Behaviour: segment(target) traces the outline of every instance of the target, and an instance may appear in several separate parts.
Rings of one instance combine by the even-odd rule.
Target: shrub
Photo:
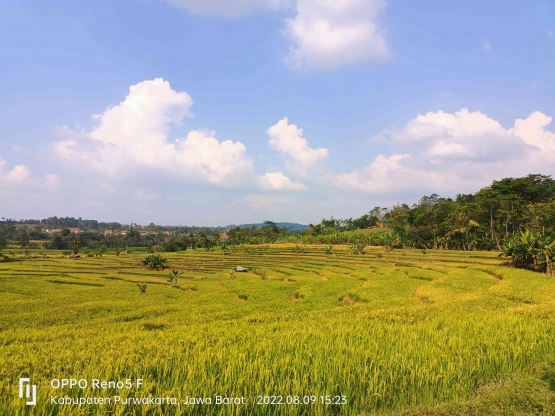
[[[100,245],[99,249],[98,250],[98,256],[101,257],[102,257],[103,254],[106,253],[107,250],[105,246],[104,248],[104,245]]]
[[[350,254],[359,255],[365,254],[364,253],[364,248],[366,247],[366,243],[361,240],[357,240],[359,241],[354,241],[350,246]]]
[[[297,254],[299,253],[303,253],[306,251],[303,248],[298,245],[296,245],[296,246],[292,248],[292,251]]]
[[[222,243],[220,246],[220,249],[223,255],[225,256],[228,252],[229,247],[228,246],[226,243]]]
[[[177,284],[177,281],[178,277],[181,273],[176,269],[175,269],[171,271],[168,278],[168,282],[172,283]]]

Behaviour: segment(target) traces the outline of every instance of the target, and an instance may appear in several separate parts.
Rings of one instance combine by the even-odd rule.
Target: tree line
[[[16,222],[0,223],[0,249],[5,248],[9,243],[22,248],[40,248],[66,250],[78,247],[84,249],[121,249],[133,247],[146,247],[153,252],[173,252],[199,248],[210,249],[219,245],[224,242],[229,245],[242,244],[255,244],[270,243],[297,232],[277,225],[274,221],[265,221],[261,227],[254,226],[247,228],[236,227],[228,230],[222,227],[176,227],[178,231],[163,231],[166,227],[159,228],[155,231],[131,226],[126,227],[125,233],[107,233],[103,230],[88,229],[77,233],[72,233],[69,228],[63,228],[61,232],[49,233],[45,232],[38,226],[26,223],[24,225]]]
[[[332,218],[328,220],[324,219],[318,224],[310,224],[308,229],[301,233],[305,242],[316,242],[328,244],[349,243],[360,241],[373,245],[382,245],[391,248],[453,249],[466,250],[497,250],[509,257],[515,266],[554,274],[552,263],[555,259],[555,181],[550,176],[531,174],[521,178],[507,178],[497,181],[473,194],[458,194],[455,199],[443,198],[436,194],[423,197],[413,205],[399,204],[391,208],[376,207],[366,214],[356,219],[339,220]]]
[[[552,264],[555,258],[555,181],[549,175],[531,174],[520,178],[504,178],[472,194],[458,194],[455,199],[441,197],[436,194],[425,196],[412,205],[400,204],[390,208],[376,207],[357,219],[323,219],[319,224],[310,224],[306,230],[298,231],[278,227],[274,221],[265,221],[261,227],[236,228],[214,227],[163,227],[152,224],[145,228],[154,231],[144,234],[145,227],[135,225],[125,226],[126,234],[107,234],[93,227],[78,234],[71,234],[69,228],[64,228],[61,233],[47,234],[42,232],[39,226],[28,226],[12,220],[0,221],[0,248],[5,247],[10,241],[22,247],[30,247],[32,241],[43,241],[44,248],[67,249],[72,247],[97,248],[149,247],[149,251],[176,251],[199,248],[210,249],[219,245],[261,244],[277,242],[291,242],[357,245],[359,253],[364,245],[377,245],[391,248],[481,250],[497,250],[508,257],[514,266],[555,274]],[[86,225],[85,220],[59,219],[54,217],[46,220],[45,224],[59,225]],[[118,223],[96,223],[105,225]]]

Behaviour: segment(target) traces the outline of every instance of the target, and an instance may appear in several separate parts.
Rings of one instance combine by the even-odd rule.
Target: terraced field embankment
[[[75,414],[200,415],[222,414],[245,415],[298,415],[398,413],[427,414],[492,414],[506,410],[551,412],[554,397],[549,389],[549,371],[555,360],[555,280],[544,275],[505,267],[494,252],[416,251],[367,248],[364,255],[350,255],[346,247],[335,247],[332,255],[326,255],[323,246],[268,245],[234,248],[228,252],[196,250],[161,254],[168,259],[169,270],[150,271],[140,266],[145,254],[109,255],[72,259],[51,250],[12,256],[11,261],[0,262],[0,414],[71,415]],[[51,396],[88,398],[96,395],[130,397],[176,397],[181,405],[150,405],[116,404],[79,406],[52,404]],[[50,380],[63,378],[118,380],[143,378],[144,383],[139,389],[94,391],[90,389],[53,390]],[[18,397],[18,378],[30,377],[37,386],[37,406],[28,408]],[[245,397],[245,404],[230,405],[182,404],[185,398],[216,397]],[[536,395],[531,402],[500,404],[505,398],[493,385],[517,395],[532,385]],[[257,404],[260,396],[280,396],[293,402],[280,405]],[[345,398],[346,404],[326,404],[326,396]],[[176,284],[167,280],[171,269],[180,270]],[[231,268],[245,266],[256,273],[235,273]],[[147,285],[143,294],[137,286]]]

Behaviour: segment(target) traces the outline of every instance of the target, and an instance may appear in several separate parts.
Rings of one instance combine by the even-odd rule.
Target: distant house
[[[112,234],[115,232],[112,230],[106,230],[105,229],[104,234]]]
[[[60,229],[50,229],[45,231],[48,233],[60,233],[63,231]]]
[[[72,233],[79,233],[82,231],[78,228],[69,228],[71,234]]]

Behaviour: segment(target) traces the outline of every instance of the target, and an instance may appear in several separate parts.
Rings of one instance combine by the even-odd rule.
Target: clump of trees
[[[518,234],[513,235],[503,247],[501,255],[508,257],[510,262],[514,267],[537,271],[546,273],[551,276],[555,276],[555,269],[553,265],[555,261],[555,240],[550,236],[546,236],[536,231],[526,230]]]
[[[149,255],[143,260],[142,261],[143,267],[144,267],[151,270],[157,270],[162,271],[168,267],[167,264],[167,259],[162,257],[161,255]]]
[[[297,232],[284,228],[280,228],[273,221],[266,221],[263,226],[259,227],[254,226],[247,228],[236,227],[227,231],[224,227],[168,227],[148,226],[146,230],[142,227],[134,225],[122,227],[120,223],[117,228],[103,229],[90,228],[86,229],[80,229],[80,233],[72,233],[69,228],[56,229],[56,232],[48,232],[39,225],[34,225],[39,220],[24,220],[29,222],[24,224],[14,220],[0,221],[0,246],[15,245],[21,248],[46,248],[51,249],[73,251],[77,248],[96,251],[110,249],[119,254],[127,252],[129,247],[147,247],[150,253],[165,252],[177,252],[192,249],[202,249],[211,250],[219,247],[223,255],[227,255],[230,246],[242,244],[258,244],[275,242]],[[66,221],[58,221],[63,224],[78,225],[87,221],[74,221],[70,218]],[[93,222],[97,224],[116,224]]]
[[[4,223],[0,223],[0,250],[6,247],[9,242],[13,243],[21,248],[31,248],[30,239],[40,239],[40,237],[36,231],[32,228],[27,226],[23,226],[17,227],[17,226]]]
[[[513,266],[554,274],[552,265],[555,260],[554,244],[555,238],[555,181],[550,176],[531,174],[521,178],[507,178],[497,181],[473,194],[460,194],[454,199],[440,197],[436,194],[423,197],[413,205],[399,204],[391,208],[377,207],[359,218],[342,220],[332,218],[315,225],[311,224],[294,240],[308,243],[335,244],[350,244],[352,253],[357,252],[357,244],[383,246],[389,248],[483,250],[502,250]]]
[[[250,244],[263,244],[275,242],[286,237],[298,233],[284,227],[279,227],[274,221],[265,221],[261,227],[254,226],[247,228],[236,227],[227,231],[227,243],[231,245]]]
[[[531,174],[522,178],[508,178],[493,182],[491,186],[484,188],[473,194],[460,194],[454,199],[440,197],[436,194],[423,197],[413,205],[399,204],[391,208],[376,207],[368,213],[357,219],[340,220],[332,218],[315,225],[311,224],[307,230],[301,231],[300,235],[306,242],[335,243],[349,243],[358,238],[361,230],[371,231],[366,238],[369,244],[385,245],[391,248],[402,248],[481,250],[500,249],[514,236],[526,230],[535,231],[550,238],[555,234],[555,181],[549,176]]]

